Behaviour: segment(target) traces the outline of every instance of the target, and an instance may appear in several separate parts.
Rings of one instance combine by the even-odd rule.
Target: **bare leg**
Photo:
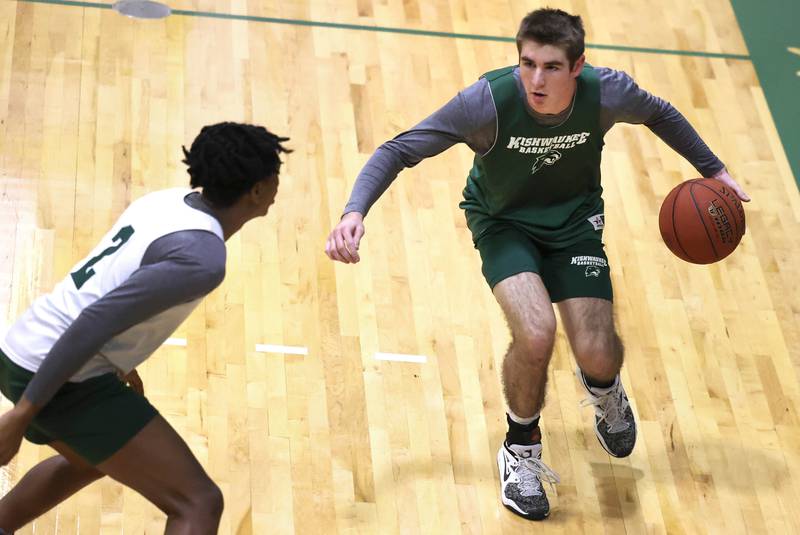
[[[590,395],[586,398],[595,408],[595,433],[600,443],[607,452],[616,457],[626,457],[631,454],[635,446],[637,431],[635,418],[622,385],[617,378],[623,362],[623,345],[614,328],[612,302],[595,298],[574,298],[559,304],[563,319],[577,363],[583,375],[581,382]]]
[[[511,411],[519,417],[526,418],[532,417],[540,411],[544,403],[548,367],[554,344],[556,322],[549,296],[539,276],[533,273],[520,273],[502,281],[494,287],[493,292],[503,311],[511,330],[512,340],[503,363],[502,375],[507,403]]]
[[[168,515],[165,534],[216,535],[223,509],[223,498],[220,490],[207,475],[186,444],[169,424],[159,414],[119,451],[106,461],[97,466],[98,470],[138,492]]]
[[[599,381],[612,382],[621,369],[624,351],[622,342],[616,332],[613,319],[613,307],[610,301],[597,298],[572,298],[558,304],[567,334],[578,365],[585,375]]]
[[[493,291],[504,313],[512,334],[512,340],[504,360],[502,372],[506,399],[510,412],[506,437],[497,454],[497,461],[500,483],[501,503],[513,512],[526,518],[539,520],[549,516],[549,504],[542,484],[543,478],[552,482],[558,482],[558,476],[541,462],[542,448],[538,416],[544,403],[548,367],[554,344],[556,321],[548,293],[538,275],[531,273],[520,273],[504,280],[494,286]]]
[[[0,529],[10,533],[22,527],[62,502],[89,484],[103,477],[103,474],[79,457],[68,454],[68,456],[58,455],[41,462],[26,473],[10,492],[0,500]],[[57,449],[58,443],[51,445]]]
[[[10,493],[0,500],[0,529],[12,532],[39,516],[82,488],[106,474],[137,491],[168,515],[166,534],[216,534],[223,509],[223,499],[219,488],[212,482],[184,442],[161,416],[157,416],[122,448],[106,461],[94,468],[85,462],[65,444],[56,442],[50,445],[62,454],[46,460],[29,471]]]

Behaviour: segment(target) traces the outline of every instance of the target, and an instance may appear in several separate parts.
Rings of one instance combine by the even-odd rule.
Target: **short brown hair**
[[[543,8],[531,12],[525,16],[521,22],[516,38],[518,52],[521,52],[522,41],[530,40],[543,45],[552,45],[557,46],[565,51],[571,68],[584,52],[585,48],[584,42],[585,34],[581,17],[576,15],[571,15],[560,9]]]

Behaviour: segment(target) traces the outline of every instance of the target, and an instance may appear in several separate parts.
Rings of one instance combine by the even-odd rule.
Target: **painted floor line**
[[[256,352],[265,353],[292,354],[290,355],[308,355],[308,348],[300,346],[290,346],[267,344],[256,344]]]
[[[374,356],[375,360],[392,361],[399,362],[422,363],[427,363],[427,357],[423,355],[400,354],[392,353],[387,353],[377,352]]]
[[[516,38],[508,36],[460,33],[417,29],[319,21],[299,19],[293,19],[189,10],[173,9],[172,14],[178,16],[208,18],[212,19],[231,20],[322,28],[327,28],[408,35],[514,43]],[[586,47],[607,50],[636,53],[659,54],[742,60],[749,61],[750,57],[745,54],[652,48],[635,46],[586,43]],[[88,8],[111,9],[112,5],[103,3],[71,0],[18,0],[24,2]]]
[[[174,346],[186,347],[187,345],[187,340],[184,338],[168,338],[164,343],[163,345]]]

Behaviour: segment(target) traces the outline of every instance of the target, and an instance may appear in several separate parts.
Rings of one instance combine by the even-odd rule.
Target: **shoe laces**
[[[590,392],[589,396],[581,402],[581,406],[595,406],[599,420],[598,424],[603,421],[605,421],[609,433],[617,433],[626,430],[630,427],[630,423],[625,420],[625,414],[629,404],[622,387],[619,385],[604,394],[598,395]]]
[[[516,472],[520,479],[518,486],[521,495],[527,496],[542,495],[542,481],[546,481],[550,486],[554,490],[554,484],[560,483],[560,476],[537,457],[531,457],[529,458],[518,458],[518,463]]]

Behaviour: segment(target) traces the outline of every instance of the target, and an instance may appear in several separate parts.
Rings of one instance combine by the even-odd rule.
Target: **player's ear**
[[[249,192],[250,199],[254,202],[258,204],[261,199],[265,193],[264,181],[257,181],[251,188]]]
[[[266,201],[268,197],[274,197],[275,192],[273,188],[272,180],[276,182],[278,177],[275,176],[256,182],[252,187],[250,191],[250,197],[252,201],[260,206]]]
[[[582,71],[583,67],[585,63],[585,54],[582,54],[575,62],[575,63],[571,70],[571,77],[575,77],[579,76]]]

